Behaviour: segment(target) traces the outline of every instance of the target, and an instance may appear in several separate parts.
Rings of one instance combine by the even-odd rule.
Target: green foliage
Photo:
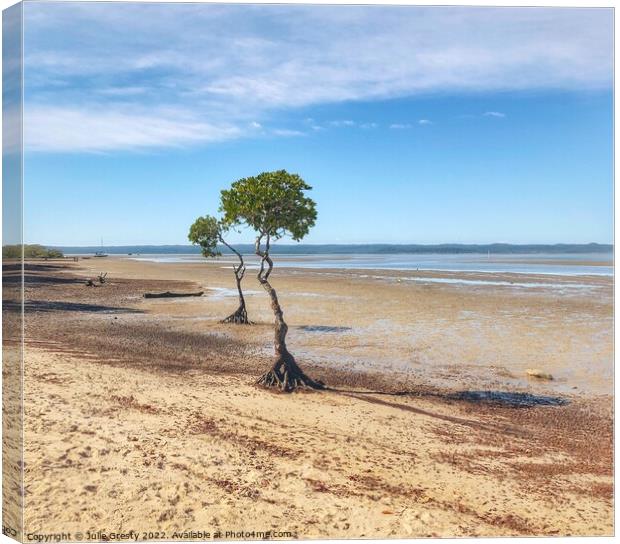
[[[2,249],[2,254],[3,258],[8,258],[12,259],[16,258],[20,258],[22,254],[22,246],[18,245],[5,245]]]
[[[40,245],[36,244],[30,245],[24,245],[24,258],[43,258],[48,256],[48,250],[44,247]]]
[[[221,239],[221,235],[222,227],[215,217],[208,215],[197,218],[190,228],[188,238],[194,245],[199,245],[203,256],[208,258],[222,255],[216,246]]]
[[[317,215],[315,202],[303,193],[312,188],[298,174],[291,174],[284,170],[271,172],[264,172],[254,177],[243,178],[233,183],[230,189],[221,191],[221,210],[224,214],[223,223],[227,226],[234,226],[245,224],[254,229],[261,236],[268,236],[275,241],[288,233],[295,241],[301,240],[315,224]]]
[[[62,258],[64,257],[63,253],[59,250],[55,249],[48,249],[47,252],[47,257],[50,258]]]
[[[60,250],[54,249],[50,249],[38,244],[25,244],[23,247],[23,252],[24,258],[63,258],[64,256]],[[21,258],[22,254],[22,245],[5,245],[2,249],[2,256],[5,258]]]

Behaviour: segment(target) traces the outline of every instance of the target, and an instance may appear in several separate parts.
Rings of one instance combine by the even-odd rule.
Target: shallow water
[[[290,328],[287,343],[300,362],[346,371],[392,376],[396,383],[405,382],[466,391],[509,391],[545,395],[609,394],[613,378],[612,351],[613,326],[612,305],[613,275],[586,275],[585,270],[614,271],[602,255],[537,255],[497,257],[462,255],[406,255],[410,263],[441,264],[453,268],[477,268],[481,259],[510,271],[497,273],[448,270],[432,273],[407,269],[399,272],[390,269],[398,256],[370,256],[366,262],[362,256],[277,256],[276,268],[305,264],[298,270],[291,268],[277,275],[278,287]],[[134,270],[150,269],[147,260],[177,261],[181,257],[183,265],[159,264],[151,267],[163,276],[196,280],[205,293],[196,315],[216,320],[233,311],[237,295],[229,268],[233,260],[225,257],[213,262],[198,256],[141,256],[142,262],[131,263],[126,257],[116,263]],[[258,327],[243,329],[241,337],[253,341],[270,358],[273,350],[270,326],[273,320],[267,297],[252,276],[246,279],[249,314]],[[530,367],[552,374],[553,380],[537,380],[526,375]],[[553,275],[540,269],[551,265],[565,274]],[[529,267],[537,273],[526,274],[513,271],[515,267]],[[177,312],[189,320],[193,310],[180,307]],[[383,268],[359,269],[365,264],[383,264]],[[337,260],[338,267],[327,268]],[[231,327],[230,335],[239,331]]]
[[[327,269],[406,270],[529,274],[550,274],[570,276],[579,275],[594,275],[609,276],[613,275],[613,256],[609,253],[603,254],[525,254],[519,255],[439,254],[349,255],[277,255],[276,267]],[[205,259],[198,255],[142,255],[130,259],[163,263],[204,263]],[[245,257],[248,268],[254,268],[258,266],[257,256],[249,255]],[[218,264],[227,265],[237,262],[225,256],[215,260]]]
[[[537,288],[557,290],[564,292],[575,292],[592,291],[601,287],[590,283],[584,283],[577,281],[547,282],[527,281],[507,281],[494,278],[486,279],[448,278],[424,277],[405,277],[400,281],[411,281],[425,283],[436,283],[460,285],[485,286],[493,286],[519,288],[537,289]]]
[[[231,297],[239,297],[237,289],[230,288],[214,287],[207,287],[208,290],[206,294],[211,299],[221,299]],[[243,292],[244,296],[249,296],[258,294],[262,293],[260,291],[244,289]]]

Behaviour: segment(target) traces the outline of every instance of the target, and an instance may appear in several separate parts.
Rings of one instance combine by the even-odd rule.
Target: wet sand
[[[511,274],[490,278],[508,285],[441,283],[424,280],[463,279],[463,274],[391,272],[370,275],[365,271],[277,269],[272,277],[290,326],[288,346],[308,373],[328,383],[333,391],[282,395],[256,388],[252,382],[269,366],[272,332],[269,303],[250,274],[245,280],[251,326],[222,325],[217,322],[236,308],[231,272],[219,264],[164,264],[112,258],[68,263],[33,264],[27,272],[26,345],[26,528],[33,531],[160,530],[172,537],[173,530],[278,531],[302,538],[510,535],[608,535],[613,533],[612,424],[612,279],[580,276],[581,287],[514,286]],[[478,402],[477,391],[522,393],[525,404]],[[197,299],[144,300],[144,291],[207,291]],[[106,269],[110,282],[95,288],[85,287],[82,280]],[[534,366],[554,375],[552,382],[527,377],[525,370]],[[565,278],[522,278],[519,283],[571,283]]]
[[[395,375],[412,383],[457,388],[506,388],[542,393],[612,394],[613,358],[613,279],[605,276],[566,276],[418,271],[323,270],[276,268],[274,280],[290,329],[288,342],[294,354],[317,365],[354,372],[364,371]],[[229,265],[215,262],[174,264],[143,262],[115,258],[103,263],[88,260],[81,263],[94,276],[103,265],[110,275],[138,279],[191,281],[207,295],[198,299],[148,301],[141,304],[150,314],[177,318],[187,330],[204,331],[205,324],[222,318],[236,309],[236,293]],[[244,283],[249,317],[259,325],[250,330],[221,329],[223,333],[252,344],[269,356],[272,350],[270,329],[273,319],[267,297],[249,269]],[[555,378],[551,383],[527,378],[526,369],[543,369]]]

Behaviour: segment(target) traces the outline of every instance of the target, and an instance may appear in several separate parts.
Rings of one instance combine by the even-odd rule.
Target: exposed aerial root
[[[321,390],[325,389],[325,383],[311,378],[304,373],[292,358],[285,360],[279,359],[271,369],[258,379],[256,383],[264,387],[270,387],[277,388],[284,392],[291,392],[297,389],[304,389]]]
[[[226,318],[220,321],[220,323],[248,324],[253,324],[248,318],[247,313],[245,307],[240,307],[232,314]]]

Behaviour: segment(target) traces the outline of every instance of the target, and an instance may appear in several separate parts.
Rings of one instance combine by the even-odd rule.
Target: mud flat
[[[290,326],[289,346],[307,372],[331,385],[330,392],[283,395],[256,388],[253,383],[269,363],[271,324],[268,301],[250,274],[246,280],[248,312],[255,326],[219,325],[236,303],[225,289],[231,288],[232,273],[221,264],[152,263],[110,258],[106,262],[28,263],[26,314],[26,529],[40,532],[130,531],[190,531],[277,532],[275,538],[513,535],[609,535],[613,533],[612,422],[612,278],[579,276],[580,288],[511,285],[512,275],[472,277],[465,274],[278,269],[272,276]],[[206,295],[179,300],[143,299],[143,292],[204,290]],[[83,280],[104,265],[110,282],[95,288],[85,287]],[[519,274],[519,283],[564,283],[565,277],[529,278]],[[527,368],[543,368],[554,380],[528,378]],[[479,279],[488,283],[440,282],[436,279]],[[8,300],[4,311],[16,311]]]

